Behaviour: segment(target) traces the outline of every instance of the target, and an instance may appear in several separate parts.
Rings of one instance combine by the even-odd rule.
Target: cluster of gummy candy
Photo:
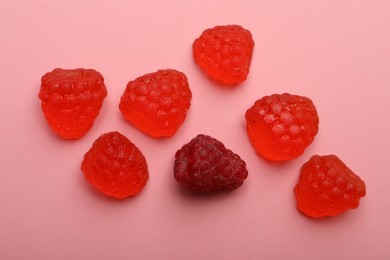
[[[311,99],[293,94],[284,93],[261,97],[245,112],[247,136],[254,149],[260,156],[268,160],[281,162],[291,160],[301,155],[313,141],[318,131],[319,119],[317,111]],[[169,137],[173,136],[184,122],[191,103],[192,93],[185,74],[175,69],[166,69],[143,75],[129,82],[126,87],[119,103],[119,109],[124,117],[135,127],[154,138]],[[98,115],[107,92],[103,76],[93,69],[61,69],[57,68],[42,77],[39,97],[42,102],[42,110],[48,123],[55,133],[66,139],[78,139],[88,132]],[[366,195],[365,183],[355,174],[335,155],[314,155],[302,166],[300,176],[294,190],[298,209],[307,215],[313,217],[334,216],[351,209],[358,207],[360,198]],[[120,199],[136,195],[143,189],[149,178],[148,166],[145,157],[135,144],[119,132],[113,131],[101,135],[87,152],[82,162],[81,169],[87,181],[104,194]],[[206,192],[227,191],[239,188],[248,176],[246,164],[241,157],[225,147],[223,143],[210,136],[200,134],[176,151],[173,174],[177,182],[187,190],[195,192]],[[250,66],[254,47],[254,43],[250,31],[238,25],[224,25],[205,30],[193,43],[193,56],[196,63],[212,80],[227,86],[238,85],[246,80]]]

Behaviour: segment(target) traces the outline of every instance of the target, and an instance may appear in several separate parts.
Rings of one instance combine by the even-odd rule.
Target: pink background
[[[389,165],[390,87],[390,1],[383,0],[314,1],[310,0],[280,1],[179,1],[24,1],[2,0],[0,6],[0,108],[1,116],[0,145],[0,259],[390,259],[390,169]],[[287,92],[311,97],[317,108],[320,118],[320,130],[314,142],[302,156],[290,162],[277,165],[268,163],[256,155],[246,136],[244,114],[256,99],[268,94]],[[188,76],[193,95],[192,105],[185,123],[173,138],[162,140],[152,139],[125,122],[118,110],[118,102],[128,81],[136,77],[163,68],[173,68],[183,71]],[[71,142],[59,139],[48,127],[41,111],[38,96],[41,76],[56,67],[69,68],[93,68],[103,73],[109,93],[94,127],[83,139]],[[367,194],[358,209],[332,219],[312,220],[297,212],[292,190],[297,180],[301,165],[314,154],[336,154],[367,183]],[[99,135],[117,129],[143,150],[149,164],[150,180],[138,197],[120,201],[109,199],[99,194],[86,183],[80,170],[81,158]],[[199,133],[206,133],[220,140],[247,162],[249,177],[241,188],[233,192],[211,196],[195,196],[182,191],[174,180],[172,170],[175,151]],[[234,89],[224,89],[211,82],[192,61],[191,43],[205,29],[216,25],[237,23],[251,30],[256,44],[248,81]]]

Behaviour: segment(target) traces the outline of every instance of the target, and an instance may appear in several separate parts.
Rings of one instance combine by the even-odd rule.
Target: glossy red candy
[[[301,155],[304,151],[313,141],[318,131],[319,119],[316,108],[311,100],[306,97],[285,93],[283,94],[274,94],[270,96],[265,96],[254,103],[254,105],[247,110],[245,115],[247,132],[251,143],[258,154],[267,159],[273,161],[284,161],[293,159]]]
[[[185,119],[191,103],[192,94],[185,74],[176,70],[171,69],[168,69],[146,74],[129,82],[121,98],[119,106],[123,116],[132,124],[140,130],[153,137],[170,137],[174,135],[183,123]]]
[[[329,155],[323,156],[315,155],[301,167],[301,174],[294,190],[298,209],[305,214],[312,217],[336,216],[350,209],[358,208],[360,199],[366,195],[366,187],[364,181],[349,168],[335,155]]]
[[[216,81],[226,85],[235,85],[245,81],[249,72],[254,46],[254,42],[250,31],[239,25],[223,25],[205,30],[193,43],[193,54],[195,62],[198,64],[203,71]]]
[[[39,94],[41,101],[41,107],[47,121],[53,131],[63,138],[68,139],[78,139],[85,135],[93,125],[95,120],[99,113],[102,106],[103,101],[107,94],[103,76],[95,70],[91,69],[62,69],[58,68],[46,74],[41,78],[41,86]]]
[[[137,195],[143,188],[147,182],[149,177],[148,167],[144,156],[140,150],[128,139],[118,132],[110,132],[100,136],[94,143],[91,149],[85,155],[81,167],[83,173],[87,181],[104,194],[119,199]]]

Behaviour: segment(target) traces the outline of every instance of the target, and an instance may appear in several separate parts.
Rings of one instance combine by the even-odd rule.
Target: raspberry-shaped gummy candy
[[[239,156],[228,149],[219,141],[207,135],[198,135],[176,152],[175,156],[174,171],[174,177],[186,190],[197,192],[203,192],[226,191],[236,189],[242,185],[244,180],[247,178],[248,172],[246,168],[246,164]]]
[[[93,125],[95,119],[98,115],[107,92],[104,82],[103,76],[98,72],[92,69],[62,69],[58,68],[46,74],[41,78],[41,86],[39,94],[41,101],[41,107],[46,119],[48,123],[55,133],[64,138],[69,139],[76,139],[80,138],[88,132]]]
[[[109,196],[119,199],[137,195],[144,187],[149,177],[147,164],[144,156],[140,150],[128,139],[118,132],[110,132],[100,136],[94,143],[91,149],[85,155],[81,167],[83,173],[87,181],[103,193]]]
[[[298,209],[308,216],[313,217],[336,216],[350,209],[358,208],[360,199],[366,195],[366,187],[364,181],[349,168],[335,155],[329,155],[323,156],[315,155],[301,167],[301,174],[294,190]]]
[[[124,117],[136,127],[145,133],[153,137],[169,137],[175,134],[184,121],[191,102],[192,94],[190,90],[187,78],[184,73],[171,69],[166,69],[144,75],[128,83],[120,102],[119,107]]]
[[[270,96],[266,96],[256,101],[253,106],[248,109],[245,114],[247,131],[251,143],[258,154],[271,161],[284,161],[293,159],[301,155],[304,151],[312,142],[318,131],[319,120],[316,108],[311,100],[306,97],[286,93],[282,94],[274,94]]]
[[[217,26],[213,28],[207,29],[193,42],[193,55],[195,61],[205,73],[218,82],[228,85],[233,85],[241,83],[246,80],[249,71],[254,47],[254,43],[250,31],[238,25],[226,25],[222,26]]]

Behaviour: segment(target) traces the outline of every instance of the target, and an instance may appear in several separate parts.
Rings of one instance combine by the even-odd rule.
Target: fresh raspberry
[[[266,96],[256,101],[252,107],[247,110],[245,115],[246,119],[247,132],[250,140],[256,152],[265,158],[272,161],[281,161],[290,160],[297,157],[303,153],[307,146],[311,144],[318,131],[319,119],[316,109],[312,101],[306,97],[285,93],[283,94],[275,94],[270,96]]]
[[[119,199],[137,195],[144,187],[149,177],[147,164],[144,156],[140,150],[128,139],[118,132],[110,132],[100,136],[94,143],[91,149],[85,155],[81,167],[83,173],[87,181],[103,193],[109,196]]]
[[[193,44],[193,54],[195,61],[205,73],[218,82],[228,85],[233,85],[241,83],[246,80],[251,62],[254,44],[250,31],[238,25],[226,25],[222,26],[218,26],[205,30],[200,37],[195,40]]]
[[[298,209],[308,216],[313,217],[336,216],[348,210],[358,208],[360,199],[366,195],[366,187],[364,182],[360,177],[355,174],[335,155],[329,155],[323,156],[315,155],[301,167],[301,174],[294,190]]]
[[[62,69],[58,68],[45,74],[41,79],[41,86],[39,96],[42,102],[41,107],[47,121],[53,131],[63,138],[68,139],[76,139],[80,138],[88,132],[93,125],[95,119],[98,115],[107,92],[104,82],[103,76],[98,72],[92,69]]]
[[[197,192],[203,192],[226,191],[236,189],[242,185],[243,181],[247,178],[248,172],[246,168],[246,164],[239,156],[228,149],[219,141],[207,135],[198,135],[176,152],[175,156],[174,171],[174,177],[186,190]]]
[[[144,75],[128,83],[120,102],[119,107],[124,117],[136,127],[145,133],[153,137],[169,137],[174,135],[183,123],[186,117],[187,111],[189,109],[192,96],[189,86],[187,78],[184,73],[171,69],[166,69]]]

